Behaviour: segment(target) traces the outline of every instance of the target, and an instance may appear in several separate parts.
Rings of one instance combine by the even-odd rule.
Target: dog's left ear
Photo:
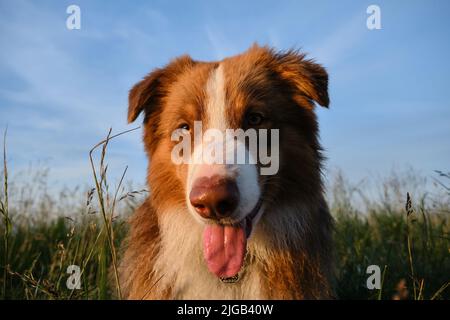
[[[274,67],[280,76],[291,84],[298,94],[295,98],[302,101],[305,96],[308,100],[317,102],[320,106],[329,107],[328,84],[328,75],[325,68],[311,60],[305,59],[305,55],[291,49],[290,51],[278,53],[274,53],[275,61],[275,65]]]

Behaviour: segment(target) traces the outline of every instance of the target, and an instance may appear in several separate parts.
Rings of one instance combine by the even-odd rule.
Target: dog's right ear
[[[149,74],[142,80],[132,87],[129,93],[128,123],[135,121],[139,114],[144,111],[147,116],[157,108],[161,103],[162,98],[167,94],[168,86],[175,81],[177,76],[195,64],[195,63],[189,56],[185,55],[174,60],[163,68],[156,69]]]
[[[136,120],[136,119],[142,111],[152,109],[152,105],[158,100],[160,83],[160,79],[162,78],[164,72],[163,69],[156,69],[145,77],[145,78],[132,87],[129,93],[128,121],[130,123]]]

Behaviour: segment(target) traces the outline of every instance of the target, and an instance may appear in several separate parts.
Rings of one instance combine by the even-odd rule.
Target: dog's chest
[[[245,268],[245,271],[238,281],[234,283],[224,283],[217,277],[208,271],[206,264],[203,257],[202,238],[202,230],[200,226],[193,225],[191,221],[183,221],[190,219],[184,215],[175,219],[164,219],[160,221],[161,235],[161,250],[156,258],[156,262],[154,266],[156,278],[161,278],[158,286],[162,290],[169,288],[174,299],[260,299],[264,298],[261,293],[261,275],[259,269],[256,265],[250,265]],[[186,231],[186,225],[191,225],[190,231]]]

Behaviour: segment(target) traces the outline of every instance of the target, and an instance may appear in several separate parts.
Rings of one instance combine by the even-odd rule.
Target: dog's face
[[[203,238],[204,254],[209,270],[220,277],[231,277],[238,273],[243,263],[247,241],[261,216],[273,206],[280,206],[294,198],[312,202],[320,187],[320,149],[317,139],[317,124],[314,112],[314,101],[323,106],[328,106],[327,75],[323,68],[296,52],[277,53],[270,49],[254,46],[243,54],[217,62],[197,62],[186,56],[174,60],[164,68],[155,70],[133,87],[130,93],[128,121],[133,122],[141,112],[145,112],[144,127],[144,142],[150,161],[148,177],[153,204],[160,213],[175,207],[182,207],[199,223],[205,225]]]

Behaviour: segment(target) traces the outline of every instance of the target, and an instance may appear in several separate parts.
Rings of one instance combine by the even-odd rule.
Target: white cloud
[[[326,37],[320,39],[317,44],[312,45],[315,58],[319,61],[330,66],[335,66],[344,61],[347,54],[353,51],[355,46],[359,44],[367,30],[365,20],[364,12],[360,12],[352,17],[344,24],[335,29],[333,32]]]
[[[68,31],[64,23],[65,11],[61,11],[61,16],[34,3],[23,1],[17,1],[10,15],[3,14],[0,21],[0,66],[22,81],[20,88],[12,87],[3,87],[0,91],[0,126],[8,125],[9,156],[16,162],[12,165],[15,171],[20,171],[31,162],[46,158],[52,167],[50,173],[53,180],[80,182],[89,178],[88,151],[91,146],[106,136],[108,130],[112,125],[115,133],[126,128],[126,115],[128,86],[122,84],[127,80],[114,78],[112,68],[97,68],[85,55],[92,41],[104,44],[103,40],[108,37],[100,31]],[[110,156],[111,165],[122,162],[123,158],[145,170],[139,131],[122,136],[113,146],[115,151]],[[129,45],[150,39],[144,32],[134,27],[119,23],[121,32],[130,35],[126,40]],[[130,76],[123,65],[125,76]],[[112,33],[113,37],[119,38],[118,33]],[[163,23],[163,17],[159,16],[159,23]],[[156,18],[156,11],[149,12]],[[95,53],[102,55],[101,50]],[[136,159],[142,162],[136,164]]]

